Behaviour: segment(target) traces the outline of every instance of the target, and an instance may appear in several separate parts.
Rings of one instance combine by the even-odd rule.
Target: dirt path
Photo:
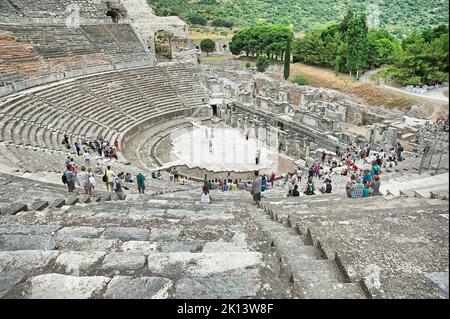
[[[421,105],[421,110],[427,118],[433,119],[438,114],[448,113],[448,102],[433,100],[420,96],[410,95],[400,90],[394,90],[389,87],[377,86],[371,83],[361,81],[357,81],[349,76],[340,74],[336,75],[334,71],[327,69],[297,63],[292,65],[291,70],[291,79],[295,78],[296,75],[303,74],[309,77],[311,86],[319,86],[334,89],[348,94],[361,101],[369,104],[382,106],[389,109],[396,108],[400,110],[406,111],[410,110],[413,105]],[[368,79],[374,72],[365,75],[364,79]]]

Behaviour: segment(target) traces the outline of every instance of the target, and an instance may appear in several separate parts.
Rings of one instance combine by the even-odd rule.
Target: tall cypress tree
[[[287,44],[285,55],[284,68],[284,77],[287,81],[290,75],[290,71],[291,55],[291,39],[288,39]]]
[[[359,14],[354,16],[349,20],[348,27],[346,34],[346,41],[348,45],[347,67],[351,75],[352,71],[356,71],[356,76],[359,77],[359,71],[365,68],[367,65],[369,51],[368,30],[366,23],[366,14]]]

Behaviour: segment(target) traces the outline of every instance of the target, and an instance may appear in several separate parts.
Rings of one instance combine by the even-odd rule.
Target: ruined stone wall
[[[148,4],[146,0],[120,0],[121,3],[127,11],[129,21],[136,31],[142,38],[147,43],[148,47],[154,47],[154,40],[155,34],[159,31],[167,31],[170,35],[173,48],[172,49],[176,51],[180,51],[188,47],[188,41],[189,29],[187,24],[178,17],[157,17],[154,12]]]

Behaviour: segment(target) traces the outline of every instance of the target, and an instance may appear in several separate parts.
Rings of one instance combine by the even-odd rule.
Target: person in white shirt
[[[83,155],[84,161],[85,159],[85,164],[88,166],[90,166],[90,160],[91,156],[89,152],[85,152]]]
[[[201,197],[201,203],[204,204],[210,204],[211,202],[211,198],[208,186],[206,184],[203,188],[203,189]]]

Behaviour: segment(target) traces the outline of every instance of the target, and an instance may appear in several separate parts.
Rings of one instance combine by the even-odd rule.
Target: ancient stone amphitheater
[[[144,0],[0,0],[0,298],[359,298],[448,298],[448,147],[439,161],[421,157],[411,136],[419,133],[401,114],[368,106],[363,108],[336,92],[310,87],[301,88],[273,77],[241,70],[232,63],[204,66],[198,65],[198,52],[190,49],[187,24],[175,17],[156,17]],[[341,129],[343,123],[359,127],[362,122],[371,123],[370,143],[385,145],[398,135],[411,145],[407,161],[395,169],[386,170],[383,180],[384,196],[356,200],[347,198],[343,187],[347,177],[335,176],[333,194],[287,199],[282,187],[266,191],[260,207],[253,206],[249,192],[213,192],[214,202],[207,206],[200,204],[201,183],[194,183],[190,188],[168,181],[147,179],[147,193],[141,196],[133,186],[123,201],[100,185],[89,198],[79,189],[69,194],[60,179],[68,155],[81,165],[83,160],[60,143],[65,134],[73,141],[83,141],[94,133],[110,141],[117,139],[121,150],[117,162],[97,156],[95,162],[102,172],[108,164],[115,172],[146,173],[171,165],[162,152],[169,132],[192,126],[192,121],[210,127],[213,118],[237,130],[249,130],[252,136],[270,141],[270,126],[281,127],[280,139],[287,144],[286,154],[295,157],[302,152],[322,148],[333,151],[359,137]],[[160,59],[155,48],[156,34],[161,31],[169,33],[172,60]],[[212,170],[178,164],[177,170],[201,179],[204,173],[221,175],[225,170]]]

